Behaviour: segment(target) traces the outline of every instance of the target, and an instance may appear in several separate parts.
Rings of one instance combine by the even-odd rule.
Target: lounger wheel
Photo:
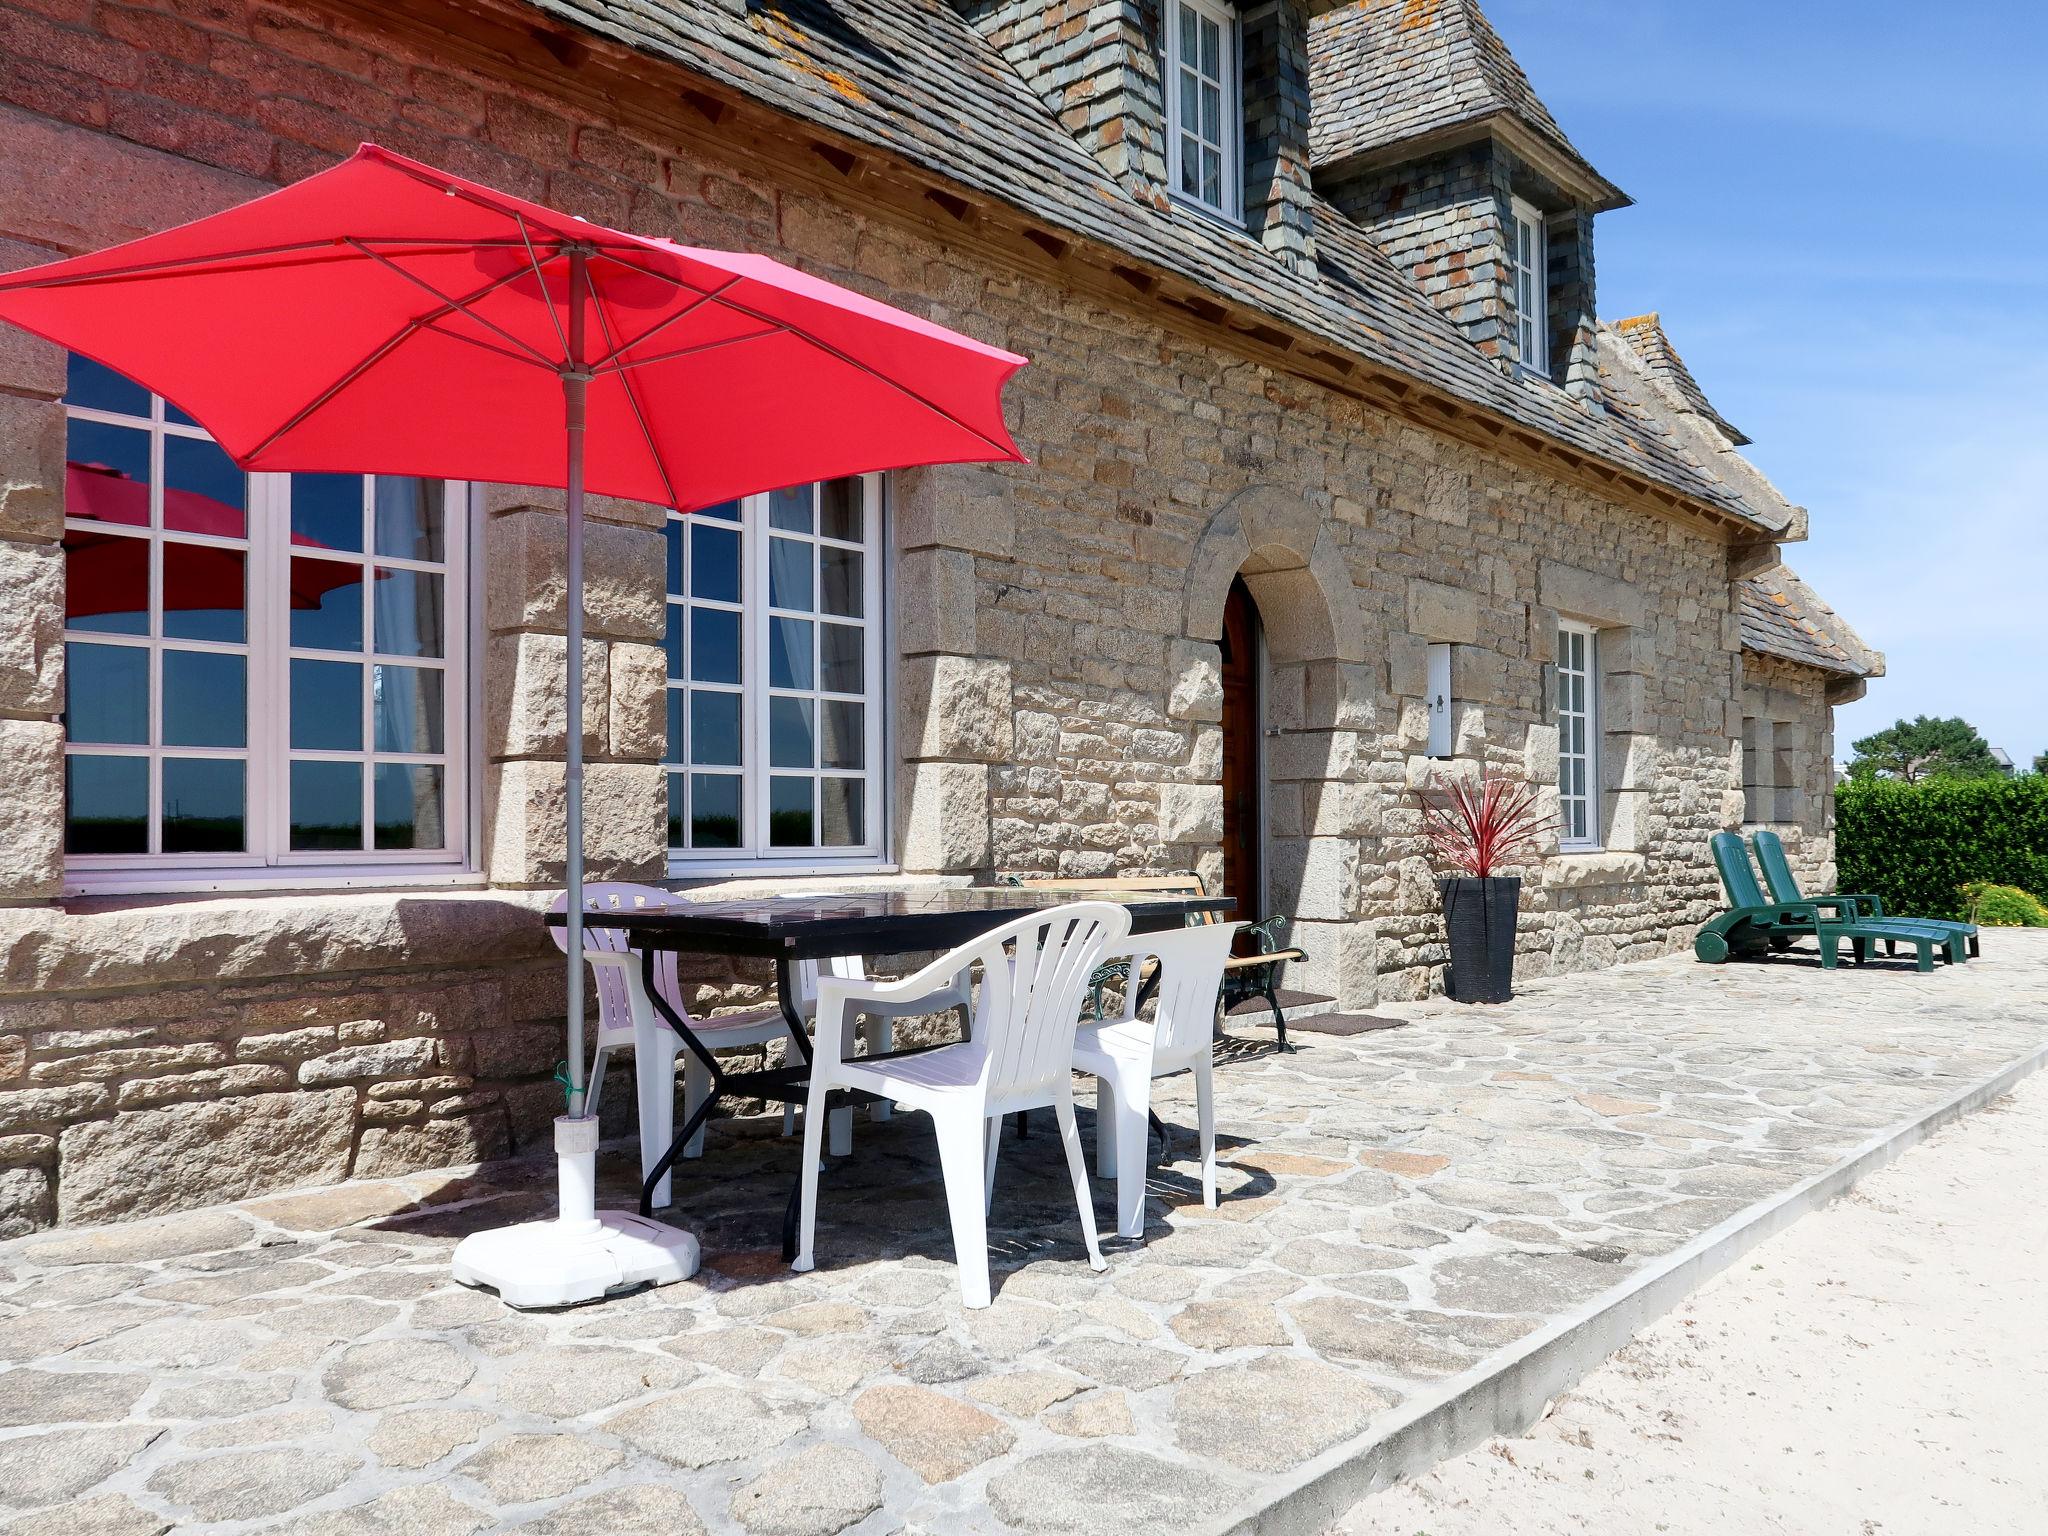
[[[1716,932],[1703,931],[1696,935],[1694,946],[1696,958],[1703,963],[1715,964],[1724,963],[1729,957],[1729,946],[1724,936]]]

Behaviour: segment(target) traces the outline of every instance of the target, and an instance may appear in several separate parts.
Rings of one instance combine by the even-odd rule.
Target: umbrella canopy
[[[223,213],[96,253],[0,277],[0,316],[107,366],[179,404],[246,470],[358,472],[560,486],[568,490],[567,842],[570,1118],[583,1109],[581,742],[581,525],[584,488],[689,510],[766,489],[915,464],[1022,459],[1001,418],[1001,386],[1026,360],[765,258],[693,248],[601,227],[366,144],[343,164]]]
[[[913,464],[1022,458],[1002,421],[1001,385],[1026,360],[760,256],[698,249],[603,228],[366,144],[343,164],[221,214],[98,252],[0,278],[0,316],[107,365],[179,403],[246,469],[382,473],[558,486],[568,483],[563,372],[587,377],[587,488],[688,510],[770,488]]]

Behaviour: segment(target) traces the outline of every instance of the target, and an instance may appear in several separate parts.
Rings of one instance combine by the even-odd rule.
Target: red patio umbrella
[[[567,489],[567,790],[569,1113],[557,1126],[566,1200],[588,1210],[587,1189],[572,1189],[571,1151],[595,1145],[595,1125],[584,1116],[582,969],[582,502],[585,489],[691,510],[765,489],[914,464],[1022,459],[1002,420],[1001,386],[1026,360],[758,255],[710,251],[602,227],[366,144],[343,164],[218,215],[106,250],[0,277],[0,316],[175,399],[246,470],[361,472],[558,486]]]

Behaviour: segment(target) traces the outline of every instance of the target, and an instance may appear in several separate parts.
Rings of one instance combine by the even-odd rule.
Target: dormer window
[[[1518,198],[1512,202],[1511,262],[1515,316],[1516,358],[1526,370],[1545,376],[1549,375],[1547,312],[1548,304],[1547,237],[1544,217],[1535,207]]]
[[[1231,7],[1208,0],[1167,0],[1166,56],[1169,182],[1178,197],[1234,221],[1241,216],[1242,174],[1240,159],[1240,50],[1237,19]]]

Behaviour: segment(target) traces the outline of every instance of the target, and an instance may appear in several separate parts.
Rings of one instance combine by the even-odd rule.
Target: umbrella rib
[[[653,462],[663,481],[670,505],[675,505],[679,499],[665,460],[658,447],[634,388],[634,381],[621,370],[619,375],[622,388]],[[615,357],[617,353],[612,327],[602,300],[594,286],[591,291],[593,309],[607,346],[613,349],[607,356]]]
[[[451,298],[428,282],[377,252],[362,247],[365,254],[443,303],[445,307],[441,314],[419,317],[415,324],[426,325],[450,312],[461,311],[472,321],[490,330],[529,355],[539,365],[552,369],[557,365],[544,354],[486,317],[474,312],[470,306],[519,277],[524,277],[524,272],[509,273],[493,280],[474,292],[458,299]],[[547,305],[544,285],[540,297],[552,315],[552,305]]]
[[[0,277],[0,290],[73,287],[120,283],[170,275],[235,274],[288,267],[338,263],[373,255],[371,247],[383,245],[413,247],[412,255],[456,254],[479,249],[516,248],[516,242],[508,240],[470,240],[448,243],[399,236],[353,237],[328,236],[317,240],[258,247],[226,254],[216,253],[141,263],[95,272],[38,278],[33,271]],[[299,260],[272,260],[299,255]]]
[[[255,458],[345,389],[410,336],[422,329],[435,329],[436,333],[457,340],[468,339],[438,329],[436,323],[450,313],[525,275],[523,268],[494,279],[460,301],[445,300],[441,311],[409,319],[389,337],[241,457],[245,460]],[[539,366],[552,371],[554,365],[537,352],[532,355],[540,360],[539,364],[530,363],[514,354],[504,354],[529,366]]]
[[[616,365],[619,358],[625,351],[643,345],[654,336],[688,316],[707,303],[716,300],[741,279],[734,275],[714,290],[699,291],[691,302],[667,316],[631,341],[617,345],[601,360],[599,366]],[[660,276],[611,255],[613,261],[643,275]],[[607,341],[612,340],[608,330]],[[687,288],[692,285],[676,284]]]
[[[691,356],[718,349],[786,333],[781,327],[770,326],[760,331],[699,343],[662,353],[621,362],[603,364],[598,371],[624,374],[630,370]]]
[[[556,333],[565,365],[571,368],[581,368],[581,360],[572,356],[568,337],[564,332],[560,316],[556,314],[554,304],[548,299],[545,275],[542,264],[536,252],[524,217],[515,210],[512,215],[533,272],[542,302]],[[573,291],[568,295],[571,303],[576,302]]]
[[[1007,459],[1015,456],[1015,448],[998,442],[917,391],[870,366],[796,324],[769,316],[744,303],[724,296],[734,284],[729,283],[712,295],[719,304],[771,327],[788,332],[852,368],[877,380],[938,415],[956,427],[999,451]],[[633,270],[660,277],[614,255],[612,260]]]

